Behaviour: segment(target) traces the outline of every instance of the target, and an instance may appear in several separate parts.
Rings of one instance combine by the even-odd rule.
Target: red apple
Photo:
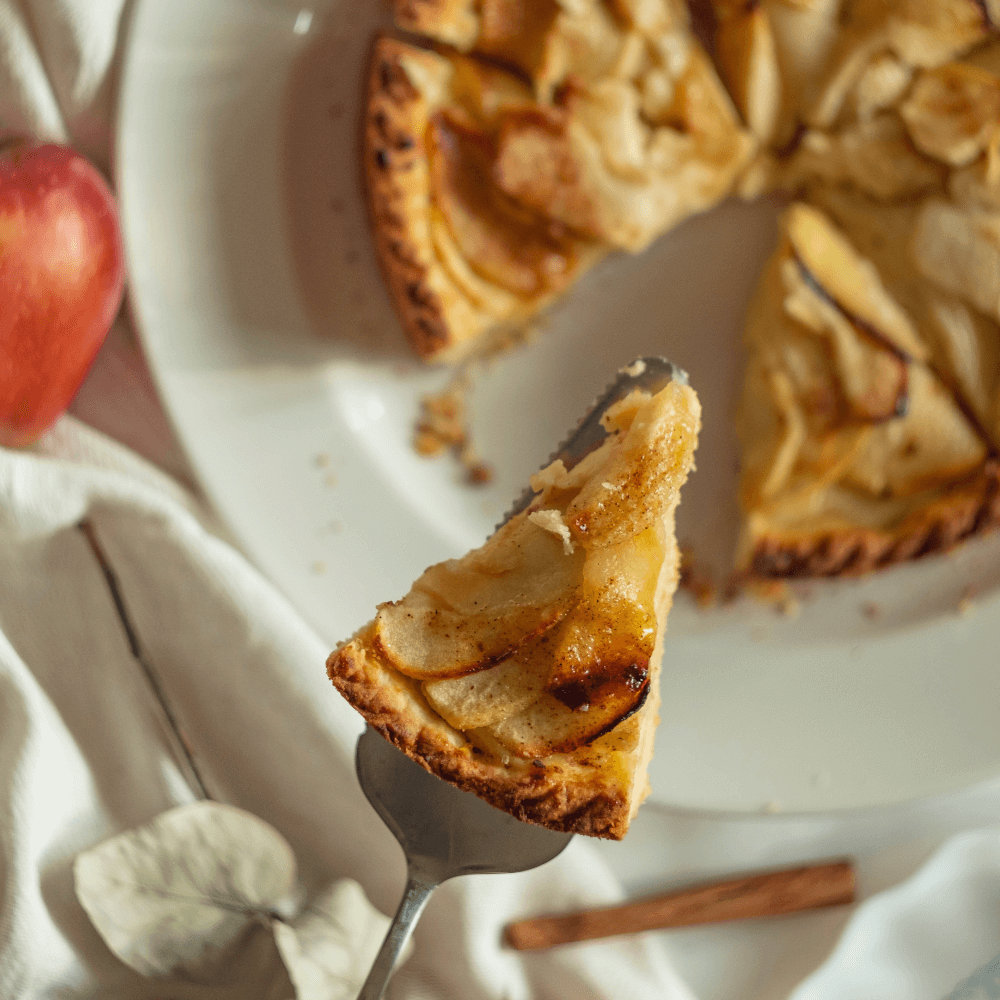
[[[84,158],[69,148],[20,140],[0,149],[0,445],[17,446],[28,444],[44,432],[66,408],[83,379],[120,306],[124,281],[124,258],[114,198],[98,171]]]

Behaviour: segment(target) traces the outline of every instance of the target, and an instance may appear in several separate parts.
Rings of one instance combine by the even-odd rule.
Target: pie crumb
[[[420,402],[420,415],[416,426],[414,445],[418,453],[426,457],[436,456],[448,448],[460,449],[466,444],[467,434],[465,419],[465,385],[450,383],[441,393],[425,395]]]
[[[749,592],[759,600],[772,606],[774,610],[787,617],[795,617],[800,609],[800,605],[787,582],[781,579],[772,579],[764,580],[750,579],[744,584],[743,589]]]
[[[787,618],[793,619],[797,617],[801,610],[801,603],[793,594],[789,593],[778,602],[777,607],[780,614]]]
[[[620,371],[621,373],[629,376],[635,378],[643,374],[646,369],[646,364],[644,360],[640,358],[629,365],[624,367]]]
[[[491,466],[483,462],[476,461],[467,466],[467,475],[469,482],[475,485],[484,485],[490,483],[493,478],[493,470]]]
[[[568,555],[573,554],[574,546],[570,533],[569,528],[565,523],[559,510],[552,509],[534,511],[528,514],[528,519],[543,529],[552,533],[562,539],[564,553]]]
[[[461,370],[445,387],[441,392],[425,395],[420,401],[420,413],[415,427],[413,446],[417,453],[424,457],[434,457],[448,450],[452,451],[465,471],[467,482],[473,485],[489,484],[493,478],[493,468],[478,457],[473,448],[468,427],[467,404],[470,382],[465,372]]]

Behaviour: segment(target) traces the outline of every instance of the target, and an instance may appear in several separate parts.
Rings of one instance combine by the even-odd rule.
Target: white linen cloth
[[[245,997],[274,995],[274,977],[262,976],[258,990],[145,982],[106,949],[74,896],[70,866],[74,855],[113,833],[134,827],[192,796],[172,754],[159,709],[133,656],[104,573],[79,523],[88,522],[117,578],[128,616],[198,759],[213,794],[249,810],[277,827],[294,847],[306,887],[317,890],[338,876],[356,877],[383,911],[391,913],[403,888],[403,865],[399,849],[363,798],[352,773],[353,742],[361,722],[334,694],[322,671],[326,648],[285,601],[225,539],[225,534],[187,488],[192,482],[125,323],[116,324],[72,410],[89,425],[68,416],[30,452],[0,451],[0,997]],[[460,879],[440,889],[417,928],[415,953],[389,988],[394,1000],[692,998],[650,936],[520,956],[498,948],[499,929],[510,917],[615,901],[622,890],[593,846],[577,838],[563,857],[533,873]],[[74,145],[109,172],[117,59],[128,0],[0,0],[0,138],[27,133]],[[719,965],[751,964],[745,951],[717,955]],[[95,430],[95,426],[150,459],[158,469]],[[838,997],[834,964],[823,979]],[[860,907],[850,927],[862,925],[871,905]]]

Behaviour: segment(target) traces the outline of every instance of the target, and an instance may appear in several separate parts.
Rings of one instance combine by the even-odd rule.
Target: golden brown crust
[[[427,240],[416,231],[416,221],[409,205],[415,200],[426,199],[428,186],[423,135],[427,124],[423,101],[401,64],[402,53],[410,47],[393,39],[381,36],[374,41],[369,66],[368,96],[363,136],[363,159],[369,210],[378,261],[391,297],[406,334],[416,352],[426,358],[437,356],[451,344],[441,300],[428,281],[433,254]]]
[[[921,509],[913,512],[891,529],[856,528],[809,534],[777,533],[755,539],[748,569],[749,576],[768,578],[820,576],[857,576],[898,563],[949,550],[967,538],[1000,525],[1000,463],[989,458],[978,471]]]
[[[628,826],[628,805],[621,794],[603,785],[589,769],[568,763],[542,765],[538,762],[513,761],[507,766],[479,752],[459,733],[428,711],[421,712],[415,692],[406,689],[398,676],[390,677],[389,672],[367,656],[363,646],[357,638],[331,654],[327,662],[328,675],[340,694],[385,738],[427,770],[520,819],[558,831],[621,840]]]

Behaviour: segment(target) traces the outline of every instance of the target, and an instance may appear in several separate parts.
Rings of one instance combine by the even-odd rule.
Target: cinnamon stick
[[[563,915],[546,916],[513,923],[507,926],[505,936],[506,945],[518,950],[542,949],[562,944],[649,930],[786,914],[806,910],[853,903],[855,896],[855,878],[852,862],[844,860],[763,873],[717,882],[623,905]]]

